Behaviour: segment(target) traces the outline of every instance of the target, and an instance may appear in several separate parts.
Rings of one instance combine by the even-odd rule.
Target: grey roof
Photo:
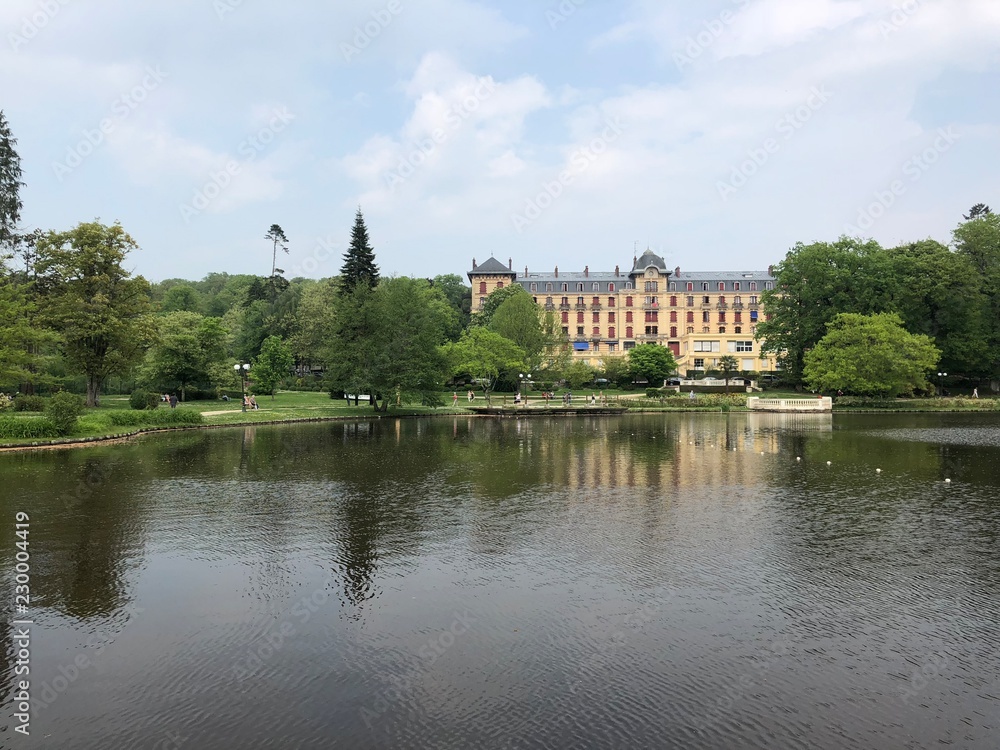
[[[648,249],[635,261],[633,268],[633,272],[643,271],[649,267],[652,266],[662,271],[666,272],[666,265],[664,259]]]
[[[483,274],[511,274],[515,273],[509,268],[493,257],[478,265],[470,272],[470,275]]]

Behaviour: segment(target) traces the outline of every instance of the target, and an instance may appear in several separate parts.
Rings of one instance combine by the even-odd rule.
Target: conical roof
[[[664,259],[648,249],[637,259],[632,270],[640,272],[652,266],[665,273],[667,270]]]
[[[476,266],[471,273],[474,274],[507,274],[509,275],[513,273],[508,267],[493,257]]]

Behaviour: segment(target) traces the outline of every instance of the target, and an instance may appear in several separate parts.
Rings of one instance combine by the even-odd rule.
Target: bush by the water
[[[14,410],[20,412],[43,412],[45,409],[45,401],[41,396],[35,395],[28,395],[22,394],[15,397],[13,403]]]
[[[46,407],[46,415],[51,419],[60,435],[71,435],[77,427],[78,418],[84,409],[84,402],[82,398],[74,393],[60,392],[51,397]]]
[[[130,426],[134,427],[149,426],[174,426],[204,424],[204,418],[200,412],[187,409],[178,409],[174,410],[158,410],[154,411],[138,410],[133,411],[121,410],[111,410],[103,413],[103,417],[111,426]]]
[[[136,410],[153,410],[158,408],[161,398],[159,394],[142,390],[136,390],[130,395],[129,402],[131,409]]]
[[[16,417],[12,415],[0,417],[0,439],[31,439],[54,438],[60,434],[54,422],[46,417]]]

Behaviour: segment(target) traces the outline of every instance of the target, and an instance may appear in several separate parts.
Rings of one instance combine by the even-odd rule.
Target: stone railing
[[[819,397],[812,399],[786,399],[751,397],[747,400],[747,406],[750,411],[799,412],[827,412],[832,411],[832,397]]]

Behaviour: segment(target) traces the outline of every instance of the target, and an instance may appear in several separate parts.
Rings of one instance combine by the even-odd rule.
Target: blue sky
[[[361,205],[383,273],[426,276],[464,272],[491,255],[520,268],[614,268],[648,245],[674,266],[695,270],[762,268],[781,259],[793,244],[859,233],[888,245],[931,237],[946,242],[962,214],[977,201],[997,205],[996,155],[1000,152],[1000,4],[994,0],[791,0],[484,2],[441,0],[268,3],[259,0],[181,0],[149,5],[121,0],[6,0],[0,8],[0,104],[19,142],[25,178],[24,225],[61,230],[87,220],[120,221],[142,247],[130,260],[148,279],[199,278],[212,271],[267,274],[271,250],[262,235],[275,222],[290,238],[290,255],[279,262],[289,276],[325,277],[338,272],[356,207]]]

